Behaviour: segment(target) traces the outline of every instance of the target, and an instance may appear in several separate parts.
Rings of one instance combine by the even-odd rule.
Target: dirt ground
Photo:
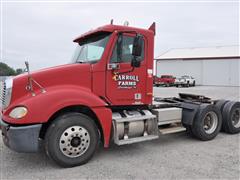
[[[229,135],[221,132],[214,140],[210,141],[204,142],[191,138],[185,132],[174,134],[161,136],[159,139],[147,142],[122,146],[111,145],[109,149],[100,148],[92,159],[88,164],[81,166],[67,169],[61,168],[49,161],[44,153],[28,154],[14,152],[5,147],[0,136],[0,162],[1,166],[0,171],[2,180],[9,179],[69,179],[67,180],[76,179],[240,179],[240,135]],[[196,93],[212,97],[216,99],[222,98],[232,100],[240,100],[239,87],[214,87],[198,86],[200,87],[182,88],[177,88],[173,87],[165,88],[164,87],[154,88],[154,95],[163,97],[176,96],[178,92]]]

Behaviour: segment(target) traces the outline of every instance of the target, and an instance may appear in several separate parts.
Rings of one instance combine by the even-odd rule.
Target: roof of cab
[[[144,29],[132,27],[126,26],[116,25],[108,24],[110,25],[105,25],[93,30],[91,30],[74,39],[73,42],[78,42],[85,38],[86,37],[92,34],[98,33],[101,32],[106,32],[123,31],[136,31],[144,35],[154,35],[154,32],[153,31],[148,29]]]

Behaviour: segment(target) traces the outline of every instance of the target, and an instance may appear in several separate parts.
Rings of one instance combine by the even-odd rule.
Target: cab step
[[[182,126],[171,126],[173,127],[165,128],[159,128],[160,135],[161,134],[163,135],[168,134],[175,133],[179,132],[186,131],[186,128]]]
[[[149,136],[145,136],[132,138],[121,140],[119,140],[115,143],[118,145],[122,145],[135,143],[139,142],[153,140],[153,139],[157,139],[160,137],[157,135],[147,135]]]
[[[151,114],[150,115],[146,115],[133,117],[128,117],[122,118],[116,119],[118,118],[114,119],[117,123],[126,122],[141,121],[143,120],[156,118],[156,116]]]

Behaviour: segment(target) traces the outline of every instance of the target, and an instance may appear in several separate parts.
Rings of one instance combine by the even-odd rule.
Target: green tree
[[[16,75],[16,73],[14,69],[10,67],[6,64],[2,62],[0,62],[0,76],[11,76]]]
[[[23,73],[25,71],[23,69],[19,68],[16,69],[16,74],[18,75]]]

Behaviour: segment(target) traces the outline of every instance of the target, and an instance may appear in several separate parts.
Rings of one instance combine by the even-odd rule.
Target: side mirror
[[[121,61],[122,53],[122,34],[120,34],[117,40],[117,59],[119,63]]]
[[[142,53],[143,43],[143,39],[141,35],[137,34],[134,39],[133,44],[132,54],[133,58],[131,64],[132,67],[140,67],[141,62],[140,62],[139,58],[141,57]]]
[[[137,57],[141,56],[142,53],[143,39],[141,35],[137,34],[134,39],[133,44],[132,55]]]

